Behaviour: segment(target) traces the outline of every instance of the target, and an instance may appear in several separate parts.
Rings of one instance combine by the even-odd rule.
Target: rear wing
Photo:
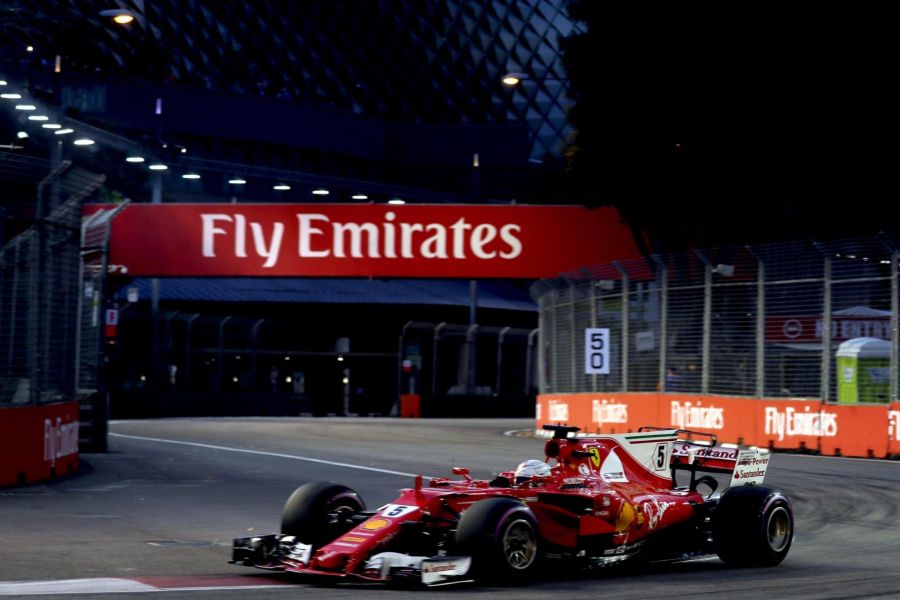
[[[730,445],[718,445],[717,437],[713,434],[688,430],[674,430],[678,437],[673,445],[670,462],[673,482],[678,471],[687,471],[691,473],[690,488],[695,488],[697,481],[696,473],[718,473],[731,475],[730,487],[744,485],[757,485],[763,483],[771,455],[766,451],[755,448],[743,449]],[[655,431],[662,428],[642,427],[639,431]]]
[[[770,457],[767,451],[755,448],[743,449],[729,445],[719,445],[716,435],[698,431],[660,427],[643,426],[633,433],[578,437],[569,437],[581,430],[574,426],[545,424],[541,429],[553,432],[553,438],[544,446],[547,459],[583,461],[577,466],[580,473],[587,475],[594,471],[607,482],[624,483],[631,480],[627,472],[630,468],[641,469],[641,477],[658,478],[659,484],[676,486],[678,471],[690,472],[689,489],[694,490],[702,482],[714,490],[719,486],[718,480],[708,476],[697,477],[697,473],[715,473],[731,475],[730,486],[762,484]],[[623,463],[624,455],[613,448],[602,458],[597,446],[607,440],[612,441],[630,457],[628,464]],[[584,461],[589,458],[591,465]]]

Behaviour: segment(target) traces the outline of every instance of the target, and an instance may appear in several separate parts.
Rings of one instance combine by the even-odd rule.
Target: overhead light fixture
[[[148,168],[151,170],[158,171],[163,171],[168,169],[167,165],[158,163],[154,164],[150,164]]]
[[[165,150],[170,154],[187,154],[187,149],[185,146],[178,144],[163,143],[161,147]]]
[[[134,14],[127,10],[123,9],[106,9],[108,10],[103,10],[99,13],[101,17],[110,18],[117,24],[124,25],[131,23],[135,20]]]
[[[289,185],[283,184],[278,184],[273,186],[273,189],[276,190],[282,191],[289,190],[291,189]]]
[[[145,161],[144,157],[140,156],[128,156],[125,160],[130,163],[142,163]]]
[[[48,121],[50,117],[43,115],[32,115],[28,117],[28,120],[35,121]]]
[[[356,194],[350,197],[353,199],[356,200],[367,200],[368,196],[364,194]]]
[[[28,45],[26,48],[26,51],[30,53],[34,51],[34,47],[32,45]]]
[[[20,99],[22,98],[21,94],[15,93],[2,93],[1,95],[0,93],[0,98],[9,99]]]
[[[528,79],[528,76],[526,74],[515,72],[511,72],[503,75],[501,81],[504,85],[509,87],[513,87],[519,84],[523,80]]]
[[[43,125],[42,123],[42,128],[49,129],[61,129],[62,126],[60,124],[52,123],[44,123]]]
[[[36,106],[35,105],[27,104],[20,104],[15,106],[15,109],[25,111],[29,111],[36,110]]]
[[[0,80],[0,86],[5,86],[7,85],[7,81],[3,80]]]
[[[244,179],[240,178],[233,178],[228,180],[228,183],[232,185],[244,185],[248,182]]]
[[[74,132],[74,130],[70,128],[62,128],[64,129],[59,129],[53,133],[56,135],[61,135],[70,134]]]
[[[182,175],[182,179],[186,179],[193,180],[200,179],[201,177],[199,174],[195,173],[186,173]]]
[[[312,195],[318,195],[322,196],[327,195],[329,194],[329,190],[321,188],[319,188],[312,190]]]
[[[388,199],[388,204],[395,205],[402,205],[406,203],[405,200],[398,198],[393,198],[389,200]]]
[[[29,137],[28,133],[24,131],[20,131],[16,134],[18,139],[25,139]]]
[[[86,146],[95,144],[94,140],[87,138],[80,138],[73,141],[73,144],[79,146]]]

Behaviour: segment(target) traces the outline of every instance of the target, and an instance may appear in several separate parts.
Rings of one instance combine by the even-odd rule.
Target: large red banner
[[[576,206],[258,204],[133,204],[124,209],[113,221],[110,260],[116,271],[136,276],[278,276],[528,278],[549,277],[584,266],[640,256],[629,227],[623,223],[617,210],[608,207],[592,209]]]

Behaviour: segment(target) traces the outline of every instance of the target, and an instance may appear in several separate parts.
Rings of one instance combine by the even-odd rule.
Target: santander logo
[[[445,259],[514,260],[523,253],[522,225],[514,223],[496,224],[468,222],[464,216],[449,225],[435,222],[412,222],[398,220],[396,212],[386,211],[381,222],[339,222],[322,213],[297,213],[295,222],[278,221],[265,223],[251,221],[242,213],[200,213],[202,232],[202,257],[211,258],[226,255],[260,261],[263,268],[273,268],[288,250],[283,247],[285,238],[298,240],[292,251],[300,258],[430,259],[437,260]],[[297,229],[290,237],[286,235],[289,226]]]

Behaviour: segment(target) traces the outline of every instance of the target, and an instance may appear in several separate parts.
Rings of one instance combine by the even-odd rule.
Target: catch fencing
[[[20,198],[7,196],[9,203],[18,201],[33,206],[33,215],[27,222],[7,224],[4,233],[10,240],[0,250],[0,387],[0,406],[17,406],[49,403],[75,399],[79,328],[78,310],[80,301],[81,237],[82,201],[102,183],[103,177],[79,169],[64,161],[51,170],[48,162],[6,155],[2,162],[4,169],[13,171],[24,195]]]
[[[587,392],[665,392],[749,397],[818,399],[826,403],[885,403],[898,401],[898,235],[882,235],[872,238],[819,242],[794,242],[675,253],[592,267],[535,283],[531,291],[540,308],[540,389],[543,394]],[[608,344],[603,350],[592,347],[589,330],[598,330],[609,337],[594,342]],[[605,359],[604,372],[597,365]]]
[[[0,153],[0,171],[4,179],[3,201],[0,205],[0,372],[0,486],[48,479],[60,474],[73,472],[78,467],[79,436],[92,428],[82,428],[79,423],[84,407],[77,402],[80,355],[81,322],[78,317],[82,296],[80,288],[82,257],[81,229],[82,203],[103,181],[103,177],[74,167],[67,161],[49,161],[11,153]],[[99,347],[95,345],[87,359],[95,369],[99,360]]]

